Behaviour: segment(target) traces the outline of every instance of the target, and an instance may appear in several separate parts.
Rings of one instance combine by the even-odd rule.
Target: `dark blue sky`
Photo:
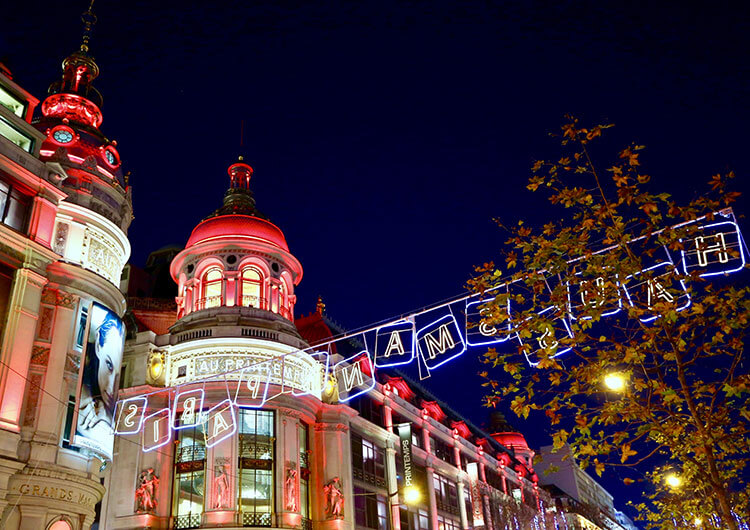
[[[131,171],[135,216],[130,232],[134,262],[141,265],[150,251],[168,244],[183,245],[196,223],[219,205],[227,183],[226,168],[241,152],[256,171],[252,185],[261,210],[283,229],[292,250],[306,268],[299,294],[298,312],[311,312],[318,294],[323,294],[330,315],[348,329],[362,326],[461,294],[474,265],[495,257],[502,238],[491,218],[540,222],[560,214],[524,189],[533,159],[558,153],[546,133],[557,128],[568,111],[588,122],[615,122],[610,152],[631,140],[648,146],[642,158],[657,187],[687,197],[702,192],[710,174],[735,169],[741,187],[747,187],[750,60],[750,19],[742,3],[688,2],[524,2],[508,3],[370,2],[260,2],[214,6],[207,2],[102,2],[94,8],[99,18],[90,46],[103,72],[95,84],[104,96],[102,132],[117,140],[125,169]],[[61,60],[78,46],[84,2],[13,2],[4,7],[0,51],[20,84],[41,98],[49,84],[58,78]],[[445,375],[436,375],[428,386],[480,424],[484,420],[475,355],[471,352]],[[535,446],[550,443],[543,428],[513,420]],[[621,509],[631,493],[615,475],[604,481]],[[244,120],[244,148],[239,147],[240,120]]]

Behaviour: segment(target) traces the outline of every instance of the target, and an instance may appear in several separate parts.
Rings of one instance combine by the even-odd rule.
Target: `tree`
[[[527,188],[545,194],[562,215],[537,229],[520,222],[511,226],[498,222],[510,234],[502,251],[506,272],[490,262],[478,267],[469,287],[482,295],[482,326],[501,341],[484,354],[488,406],[508,402],[518,416],[543,413],[550,419],[555,447],[569,443],[582,466],[592,465],[599,476],[610,466],[651,470],[637,481],[647,487],[646,500],[637,507],[650,528],[693,527],[698,519],[704,528],[738,528],[738,521],[749,521],[746,461],[750,456],[749,363],[742,364],[750,316],[747,276],[702,278],[698,269],[686,274],[675,266],[683,252],[716,257],[709,238],[701,239],[701,226],[721,221],[740,194],[729,189],[733,173],[712,176],[707,193],[680,206],[670,194],[650,191],[652,178],[641,169],[640,157],[643,146],[631,144],[604,170],[596,162],[592,146],[610,126],[583,127],[569,115],[560,133],[562,156],[535,162]],[[739,245],[724,249],[720,261],[740,258]],[[665,479],[668,470],[678,478],[669,484]]]

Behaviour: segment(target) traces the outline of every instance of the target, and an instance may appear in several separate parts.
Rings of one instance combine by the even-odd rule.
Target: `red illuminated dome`
[[[286,251],[289,251],[285,238],[281,230],[271,222],[257,217],[246,215],[222,215],[204,220],[194,229],[186,245],[186,249],[198,243],[211,240],[228,239],[236,240],[245,238],[267,242]]]

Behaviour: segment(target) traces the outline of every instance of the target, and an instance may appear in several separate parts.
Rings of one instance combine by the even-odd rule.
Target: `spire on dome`
[[[268,219],[256,209],[255,200],[250,189],[250,181],[253,174],[253,168],[245,162],[242,156],[239,156],[237,162],[230,165],[227,172],[230,178],[230,186],[224,196],[223,205],[206,219],[222,215],[248,215],[264,219]]]
[[[325,313],[325,304],[323,301],[322,295],[319,295],[317,300],[316,307],[316,313],[320,315],[324,315]]]

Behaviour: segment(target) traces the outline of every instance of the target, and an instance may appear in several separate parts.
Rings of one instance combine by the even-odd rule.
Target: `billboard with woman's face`
[[[79,373],[79,381],[74,435],[71,441],[72,445],[88,448],[106,459],[112,458],[114,436],[113,431],[113,420],[118,389],[125,335],[125,326],[115,313],[94,301],[89,311],[86,340]]]

